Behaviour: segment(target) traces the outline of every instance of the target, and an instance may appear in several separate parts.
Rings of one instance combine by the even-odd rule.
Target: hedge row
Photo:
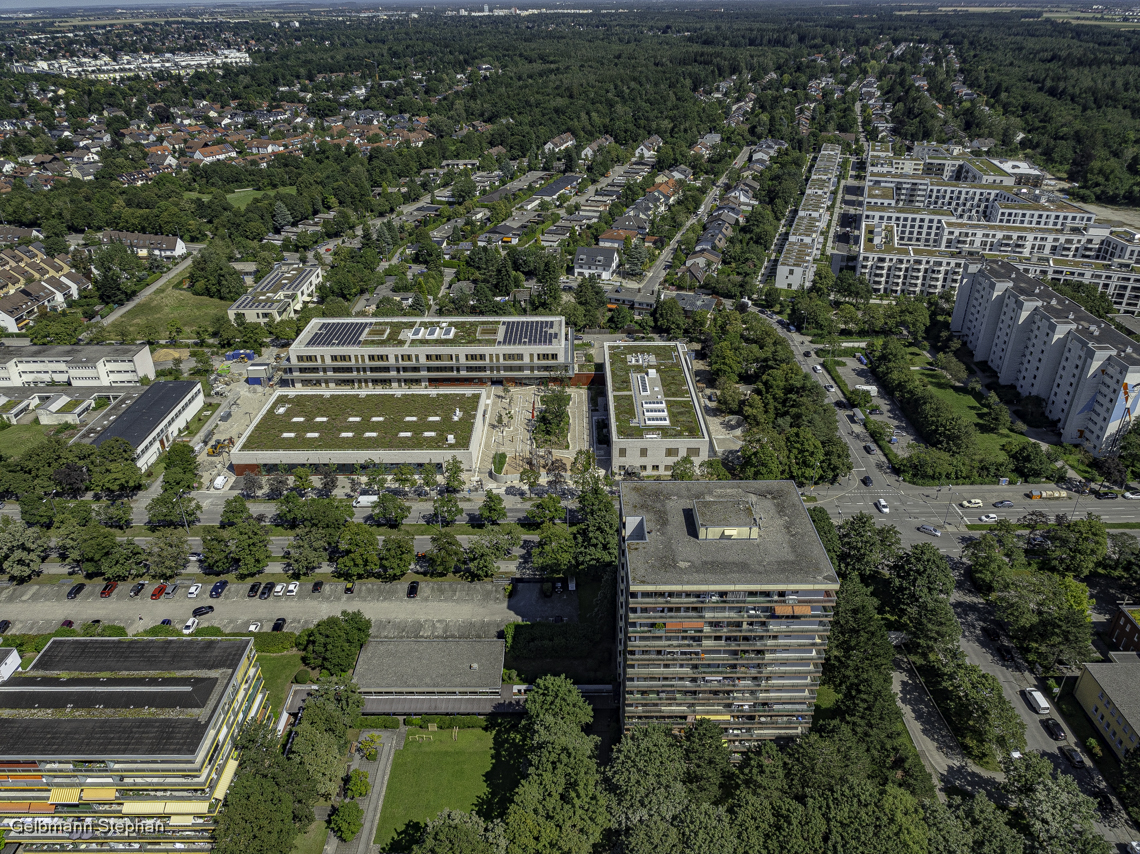
[[[354,728],[362,730],[367,729],[398,729],[400,725],[399,719],[395,716],[377,715],[362,715],[357,717],[354,723]]]
[[[457,728],[462,729],[483,729],[485,725],[485,719],[475,715],[425,715],[418,717],[409,717],[405,719],[405,725],[425,728],[430,724],[434,724],[441,729]]]
[[[22,656],[40,653],[51,639],[57,637],[129,637],[125,627],[111,624],[102,624],[94,630],[86,629],[89,624],[80,629],[61,628],[47,634],[12,634],[0,638],[0,646],[17,648]],[[296,632],[225,633],[216,625],[199,628],[195,633],[194,637],[253,637],[255,651],[266,654],[273,654],[287,652],[295,648]],[[139,632],[135,637],[182,637],[181,627],[157,625]]]

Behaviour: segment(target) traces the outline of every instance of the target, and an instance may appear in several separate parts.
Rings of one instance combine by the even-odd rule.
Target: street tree
[[[378,547],[376,535],[370,526],[359,522],[348,522],[341,531],[338,544],[337,574],[349,580],[358,579],[374,573],[379,569]]]
[[[298,532],[291,541],[287,551],[290,573],[296,578],[310,576],[328,557],[327,550],[322,539],[308,530]]]
[[[377,496],[377,501],[372,505],[371,514],[373,520],[392,528],[397,528],[401,525],[411,512],[410,506],[395,495],[390,493],[384,493]]]
[[[559,497],[552,493],[544,496],[538,501],[531,505],[527,512],[527,516],[531,521],[540,526],[549,523],[564,521],[566,513]]]
[[[379,577],[386,581],[396,581],[403,577],[410,569],[415,557],[414,542],[409,535],[402,533],[392,533],[384,536],[379,552]]]
[[[156,532],[146,549],[146,558],[149,569],[148,573],[151,578],[165,583],[185,570],[188,559],[188,538],[183,528],[165,528]]]
[[[445,494],[436,498],[433,502],[433,515],[440,525],[452,525],[463,511],[457,499],[453,495]]]
[[[492,492],[487,492],[483,501],[479,509],[479,517],[485,524],[492,525],[496,525],[508,518],[504,500],[498,493]]]
[[[363,827],[363,808],[354,800],[350,800],[339,803],[328,821],[329,828],[341,841],[346,843],[352,840],[359,834]]]
[[[231,526],[251,518],[253,518],[244,498],[240,495],[234,495],[225,501],[220,517],[219,524],[222,526]]]
[[[564,575],[574,568],[575,544],[573,535],[566,527],[547,522],[538,532],[538,542],[532,557],[534,568],[544,575],[551,576]]]
[[[449,531],[441,531],[431,537],[431,545],[425,555],[433,575],[442,576],[460,571],[464,560],[464,551],[457,537]]]
[[[246,496],[255,497],[264,489],[264,478],[250,470],[242,476],[241,485],[241,490]]]
[[[463,486],[463,465],[457,457],[453,456],[444,463],[444,468],[443,475],[446,488],[453,492],[458,492]]]

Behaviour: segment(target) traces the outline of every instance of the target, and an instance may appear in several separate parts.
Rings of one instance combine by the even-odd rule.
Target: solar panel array
[[[555,320],[511,320],[504,322],[504,334],[499,346],[513,346],[517,345],[538,346],[550,346],[557,343],[557,332]]]
[[[303,346],[309,347],[336,347],[359,346],[366,332],[372,324],[369,320],[362,322],[328,322],[320,324],[317,329]]]

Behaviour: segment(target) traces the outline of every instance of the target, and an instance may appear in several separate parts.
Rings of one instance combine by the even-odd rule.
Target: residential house
[[[575,254],[574,263],[574,275],[578,277],[595,276],[603,280],[610,280],[616,272],[619,262],[618,250],[609,247],[597,246],[591,247],[580,247]]]
[[[1111,661],[1107,663],[1085,663],[1073,693],[1074,697],[1100,735],[1109,745],[1118,760],[1123,761],[1140,743],[1137,728],[1140,724],[1140,656],[1130,652],[1110,652]]]
[[[663,144],[663,140],[657,135],[652,135],[640,144],[634,153],[637,158],[642,160],[655,159],[658,151]]]
[[[567,132],[559,135],[553,138],[546,143],[543,148],[544,153],[556,153],[564,150],[574,145],[576,140],[572,133]]]
[[[229,143],[224,143],[219,145],[205,146],[197,149],[193,154],[193,159],[198,163],[206,164],[232,158],[238,156],[236,151]]]
[[[186,254],[186,247],[181,238],[167,235],[154,235],[121,231],[107,230],[101,236],[99,241],[103,244],[120,243],[126,245],[140,255],[154,255],[166,259],[180,258]]]

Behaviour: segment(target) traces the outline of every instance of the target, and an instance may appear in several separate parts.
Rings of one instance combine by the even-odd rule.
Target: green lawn
[[[294,842],[291,854],[321,854],[329,833],[328,825],[322,821],[314,821],[306,832],[298,836]]]
[[[922,371],[921,373],[927,381],[932,392],[937,396],[950,403],[956,413],[972,422],[977,429],[977,448],[989,454],[995,454],[1001,451],[1001,446],[1012,439],[1022,439],[1017,434],[1007,431],[997,434],[984,431],[977,420],[983,408],[964,387],[954,385],[942,372]]]
[[[4,430],[0,431],[0,454],[5,458],[18,455],[43,440],[47,433],[46,429],[39,424],[12,425]]]
[[[268,193],[296,194],[296,187],[281,187],[276,190],[243,190],[227,194],[226,198],[232,206],[243,210],[253,200]],[[208,195],[191,192],[185,192],[184,197],[191,199],[209,199]]]
[[[176,321],[184,333],[190,333],[197,327],[209,324],[218,313],[225,313],[231,302],[195,295],[181,287],[182,277],[176,277],[144,298],[135,306],[109,325],[114,340],[142,340],[148,337],[165,339],[169,336],[168,325],[171,321]]]
[[[518,782],[520,749],[516,722],[491,720],[487,730],[458,730],[458,741],[453,741],[451,732],[410,729],[404,747],[395,754],[374,841],[383,848],[394,843],[398,850],[409,850],[422,831],[423,824],[444,809],[475,810],[488,819],[500,817],[505,810],[507,798]],[[432,736],[432,741],[417,742],[415,735]]]
[[[276,654],[258,654],[258,659],[268,693],[268,700],[275,713],[279,712],[284,704],[289,686],[295,674],[301,667],[301,654],[296,652]]]

